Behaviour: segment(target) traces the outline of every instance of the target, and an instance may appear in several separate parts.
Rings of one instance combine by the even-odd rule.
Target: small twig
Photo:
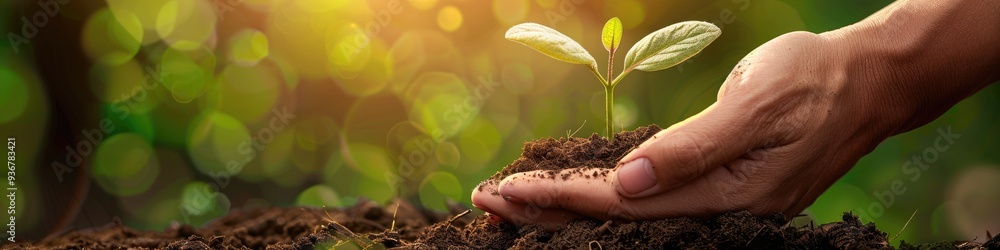
[[[471,209],[469,209],[451,218],[446,223],[450,225],[455,220],[468,214],[473,210]]]
[[[594,232],[597,234],[602,234],[607,230],[608,230],[610,225],[612,222],[611,220],[607,220],[607,221],[597,228]]]
[[[570,134],[571,129],[567,131],[567,138],[571,138],[572,137],[583,128],[587,121],[585,119],[582,125],[581,123],[581,125],[577,130],[572,132],[572,134]]]
[[[397,215],[400,204],[401,203],[397,203],[397,205],[395,209],[393,214],[393,218],[389,232],[390,231],[395,231],[394,228],[395,228],[396,220],[396,215]]]
[[[589,249],[592,250],[596,249],[599,250],[603,250],[603,248],[599,242],[595,240],[591,241],[588,244]],[[594,247],[596,244],[596,248]]]
[[[890,242],[896,239],[907,226],[908,224],[913,218],[919,209],[916,209],[911,215],[910,217],[902,227],[899,232],[897,232],[893,238],[889,240]]]
[[[353,238],[357,238],[360,237],[350,230],[341,224],[335,221],[331,215],[327,211],[325,206],[323,206],[323,210],[325,214],[326,214],[328,218],[327,220],[333,225],[334,225],[334,229],[349,236]]]
[[[758,236],[760,232],[764,230],[767,227],[765,226],[766,227],[761,227],[761,229],[759,229],[745,245],[744,247],[748,247],[751,242]]]

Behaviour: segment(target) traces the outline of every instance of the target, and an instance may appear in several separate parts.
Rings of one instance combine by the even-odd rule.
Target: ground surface
[[[780,215],[754,216],[746,212],[733,212],[709,219],[678,218],[654,221],[617,223],[587,220],[576,221],[554,232],[548,232],[537,226],[516,227],[510,224],[493,222],[486,216],[461,215],[466,209],[454,204],[448,214],[427,211],[401,199],[383,207],[375,202],[362,200],[352,207],[325,210],[312,208],[257,208],[239,209],[200,228],[177,224],[172,225],[161,232],[139,232],[117,224],[69,233],[48,241],[0,246],[4,248],[51,249],[116,249],[120,248],[181,249],[287,249],[340,248],[475,249],[689,249],[725,249],[738,248],[761,249],[851,249],[890,248],[887,234],[878,230],[873,224],[863,224],[853,215],[845,212],[843,221],[824,225],[790,225]],[[565,166],[588,166],[611,169],[623,155],[661,129],[654,126],[619,133],[613,143],[595,135],[588,138],[546,139],[526,143],[522,157],[486,181],[496,181],[512,173],[534,170],[558,170]],[[1000,236],[995,236],[984,244],[969,242],[947,242],[915,246],[904,244],[899,248],[968,249],[1000,249]],[[545,173],[550,178],[585,178],[608,173],[588,171],[564,175]]]

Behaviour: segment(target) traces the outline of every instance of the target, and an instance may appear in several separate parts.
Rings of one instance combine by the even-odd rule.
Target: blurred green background
[[[442,211],[448,199],[467,204],[472,187],[518,157],[523,142],[545,137],[560,137],[584,124],[577,137],[603,131],[603,91],[585,67],[558,62],[502,38],[506,29],[519,22],[538,22],[564,32],[601,58],[600,28],[609,17],[620,16],[625,28],[623,43],[628,47],[649,32],[682,20],[712,21],[723,29],[722,36],[699,55],[678,67],[658,72],[633,73],[616,91],[616,128],[631,129],[653,123],[665,127],[689,117],[714,102],[718,88],[736,62],[755,47],[783,33],[800,30],[823,32],[857,22],[891,1],[817,1],[735,0],[706,1],[490,0],[144,0],[0,1],[0,29],[6,38],[0,45],[0,132],[17,140],[18,237],[36,239],[62,231],[103,225],[114,220],[139,229],[161,230],[172,221],[200,224],[236,208],[254,206],[348,206],[361,197],[385,203],[397,195]],[[927,126],[887,140],[823,195],[796,223],[837,221],[844,211],[854,211],[893,235],[917,212],[897,241],[982,240],[987,229],[1000,233],[1000,148],[998,86],[993,86],[967,99]],[[914,180],[900,167],[933,146],[940,128],[963,135]],[[905,194],[883,196],[898,179],[906,188]]]

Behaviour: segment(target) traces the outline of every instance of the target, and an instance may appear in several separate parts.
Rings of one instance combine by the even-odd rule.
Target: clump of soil
[[[844,213],[843,221],[822,225],[789,225],[781,215],[755,216],[746,211],[732,212],[709,219],[675,218],[652,221],[624,222],[577,220],[551,233],[535,225],[518,227],[508,223],[491,221],[487,216],[467,216],[464,208],[453,205],[448,214],[423,209],[403,200],[397,200],[384,208],[371,201],[360,201],[353,207],[330,209],[328,217],[320,208],[257,208],[236,210],[199,228],[177,224],[172,225],[162,232],[141,232],[116,224],[69,233],[48,241],[0,246],[5,249],[110,249],[127,248],[150,249],[312,249],[354,243],[358,248],[451,249],[710,249],[726,248],[769,249],[781,248],[804,249],[853,249],[890,248],[887,234],[877,229],[873,223],[863,224],[855,215]],[[555,174],[567,166],[585,166],[605,169],[601,174],[607,174],[624,155],[660,130],[656,125],[618,133],[613,143],[595,134],[587,138],[543,139],[526,143],[521,157],[486,181],[498,181],[513,173],[535,170],[550,170],[545,174],[552,178],[576,178],[577,173],[564,176]],[[983,244],[972,242],[948,242],[914,245],[903,243],[900,249],[1000,249],[1000,234]]]
[[[567,173],[556,176],[560,170],[581,166],[604,169],[597,175],[605,175],[616,166],[617,162],[632,150],[661,130],[657,125],[644,126],[632,131],[624,131],[617,134],[612,142],[595,133],[588,138],[547,138],[524,143],[522,154],[519,158],[489,178],[486,182],[498,182],[511,174],[537,170],[545,170],[549,178],[560,178],[567,179],[578,174],[582,176],[582,172],[578,173]]]

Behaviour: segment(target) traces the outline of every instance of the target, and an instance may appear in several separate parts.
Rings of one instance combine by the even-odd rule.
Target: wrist
[[[996,45],[1000,39],[993,31],[1000,27],[997,16],[988,9],[996,3],[980,6],[943,1],[897,1],[861,22],[836,30],[820,34],[831,42],[841,57],[842,68],[849,84],[860,90],[862,110],[868,113],[868,120],[889,136],[905,132],[925,124],[940,116],[955,104],[1000,78],[1000,73],[994,69],[1000,64],[1000,50]]]
[[[879,26],[862,22],[836,30],[819,34],[830,43],[830,49],[834,51],[833,67],[837,68],[838,75],[843,77],[841,90],[850,98],[845,102],[855,112],[857,121],[864,127],[859,129],[870,131],[874,140],[879,142],[884,139],[907,130],[907,125],[920,108],[912,104],[923,93],[916,93],[920,88],[908,88],[904,85],[918,80],[920,76],[916,75],[916,65],[906,59],[912,53],[915,43],[888,39],[891,35]]]

